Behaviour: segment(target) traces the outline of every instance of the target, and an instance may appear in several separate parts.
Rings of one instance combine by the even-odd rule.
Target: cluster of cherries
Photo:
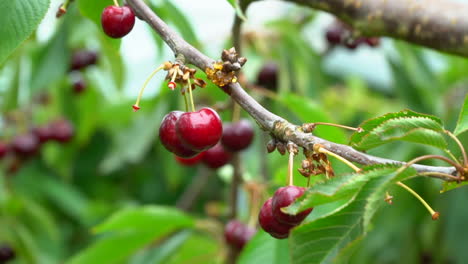
[[[356,49],[359,45],[366,44],[371,47],[377,47],[380,43],[380,38],[376,37],[353,37],[353,29],[348,25],[339,20],[335,20],[334,22],[330,24],[326,30],[326,34],[325,35],[328,42],[330,46],[336,46],[341,45],[347,48],[352,50]]]
[[[251,143],[254,135],[253,128],[248,120],[241,120],[234,123],[230,123],[223,125],[219,116],[216,111],[210,108],[203,108],[197,111],[193,112],[172,111],[164,117],[159,130],[159,137],[162,143],[167,150],[175,154],[175,159],[181,164],[187,166],[192,166],[201,162],[210,168],[216,169],[223,166],[229,162],[231,157],[230,152],[234,152],[242,150],[248,147]]]
[[[306,188],[294,186],[287,186],[279,188],[274,194],[273,197],[269,198],[263,205],[260,211],[258,219],[262,229],[273,237],[279,239],[283,239],[288,237],[291,229],[299,224],[309,215],[313,208],[307,209],[295,215],[291,215],[284,212],[280,209],[290,205],[298,198],[303,195]]]
[[[245,224],[237,220],[231,220],[226,224],[224,232],[224,236],[227,243],[231,246],[239,250],[241,250],[245,245],[256,233],[256,229]]]
[[[72,55],[70,64],[70,68],[72,81],[72,85],[74,93],[79,94],[85,91],[87,87],[86,83],[83,78],[80,72],[88,67],[97,63],[98,57],[97,52],[88,50],[76,50]]]
[[[6,263],[15,259],[16,255],[14,251],[10,246],[6,245],[1,245],[0,248],[0,263]]]
[[[70,141],[74,134],[74,128],[70,121],[63,119],[58,119],[47,124],[33,128],[27,132],[18,135],[11,139],[10,141],[0,140],[0,159],[10,156],[14,157],[14,161],[8,170],[12,172],[16,171],[20,165],[20,160],[25,160],[34,156],[37,154],[41,146],[47,142],[54,141],[61,143],[66,143]]]

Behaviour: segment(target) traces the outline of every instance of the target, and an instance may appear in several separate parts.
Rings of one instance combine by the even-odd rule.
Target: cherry
[[[218,144],[211,148],[206,151],[203,157],[203,162],[206,166],[210,168],[215,169],[219,168],[225,165],[229,162],[231,158],[231,154],[225,150],[222,144],[218,142]]]
[[[74,52],[71,59],[71,67],[70,65],[71,70],[79,70],[89,66],[92,65],[96,64],[98,57],[98,56],[97,52],[93,51],[85,50],[79,50],[75,52]]]
[[[180,157],[176,155],[174,155],[175,158],[178,163],[185,166],[193,166],[199,163],[202,159],[205,153],[206,152],[202,152],[197,155],[191,158],[186,158]]]
[[[16,255],[14,251],[11,247],[6,245],[2,245],[1,247],[0,245],[0,263],[5,263],[9,261],[14,259]]]
[[[32,133],[28,133],[20,135],[19,135],[14,138],[11,144],[11,147],[14,153],[15,153],[19,156],[24,157],[30,157],[34,155],[35,155],[39,148],[39,141],[37,137]]]
[[[326,38],[329,44],[332,45],[339,45],[343,40],[343,36],[345,32],[345,29],[340,25],[336,24],[332,24],[326,31]]]
[[[37,127],[32,130],[32,131],[36,136],[41,144],[53,139],[53,133],[52,129],[50,125],[46,125],[38,127]]]
[[[290,230],[295,226],[291,225],[283,224],[279,222],[273,217],[272,206],[272,198],[269,198],[263,205],[260,211],[258,219],[259,219],[259,223],[263,230],[268,233],[273,237],[279,239],[283,239],[288,237]]]
[[[262,67],[257,76],[257,84],[265,87],[272,90],[276,90],[277,88],[278,76],[278,67],[276,63],[272,62],[268,62]]]
[[[87,86],[85,82],[82,78],[77,78],[79,79],[74,80],[73,85],[72,83],[73,91],[75,94],[79,94],[86,90]]]
[[[277,221],[284,224],[295,225],[299,224],[309,215],[313,208],[307,209],[295,215],[290,215],[285,213],[281,211],[281,208],[289,206],[293,202],[304,193],[305,189],[306,188],[294,186],[286,186],[278,189],[275,193],[272,198],[272,211],[273,215]]]
[[[235,248],[242,249],[245,245],[252,237],[256,232],[257,231],[253,228],[248,226],[237,220],[231,220],[226,224],[224,232],[225,239],[228,244],[235,247]]]
[[[372,47],[375,47],[379,45],[380,43],[380,38],[378,37],[367,37],[369,38],[365,38],[365,43]]]
[[[130,7],[126,6],[118,7],[120,6],[107,6],[103,11],[101,17],[101,21],[102,27],[104,31],[109,37],[116,38],[121,38],[129,33],[132,29],[135,23],[135,17],[134,13]]]
[[[50,125],[50,128],[52,132],[51,138],[54,140],[59,141],[57,142],[65,143],[70,141],[74,135],[74,128],[71,122],[67,120],[63,119],[52,122]]]
[[[222,122],[217,112],[210,108],[203,108],[195,112],[186,112],[182,114],[176,123],[176,132],[183,145],[194,151],[200,152],[208,149],[216,145],[221,138],[222,134]]]
[[[7,155],[9,151],[9,147],[8,143],[4,142],[5,141],[0,141],[0,159],[1,159]]]
[[[164,147],[169,151],[180,157],[187,158],[194,157],[197,153],[197,151],[192,150],[187,147],[183,145],[176,132],[176,124],[179,119],[184,112],[178,111],[172,111],[164,117],[159,130],[159,137]]]
[[[247,148],[251,143],[253,139],[254,133],[253,127],[249,121],[245,119],[243,119],[237,122],[225,124],[223,127],[223,133],[221,141],[224,147],[230,151],[234,152],[242,150]]]

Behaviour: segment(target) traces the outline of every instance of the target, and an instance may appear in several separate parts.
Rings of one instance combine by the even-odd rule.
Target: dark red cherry
[[[119,6],[107,6],[103,11],[101,18],[101,22],[103,30],[109,37],[116,38],[121,38],[129,33],[132,29],[134,25],[135,21],[135,16],[131,8],[127,6],[117,7]]]
[[[340,25],[336,24],[332,24],[326,31],[326,38],[329,44],[332,45],[337,45],[341,43],[342,42],[345,31],[345,29]]]
[[[219,168],[225,165],[229,162],[231,158],[231,154],[225,150],[222,144],[218,142],[218,144],[211,148],[206,151],[203,157],[203,162],[206,166],[210,168],[215,169]]]
[[[260,225],[264,231],[268,233],[273,237],[279,239],[283,239],[288,237],[290,230],[295,226],[291,225],[283,224],[279,222],[273,217],[272,206],[272,198],[269,198],[263,205],[260,211],[258,219]]]
[[[0,248],[0,263],[6,263],[14,259],[16,255],[14,251],[10,246],[6,245],[1,245]]]
[[[8,143],[4,141],[0,141],[0,159],[1,159],[7,155],[9,151],[9,145]]]
[[[96,64],[98,57],[98,56],[97,52],[93,51],[85,50],[79,50],[75,52],[72,54],[70,69],[73,70],[79,70],[89,66],[92,65]]]
[[[223,129],[222,143],[227,150],[234,152],[239,151],[247,148],[251,143],[253,139],[254,135],[254,131],[250,121],[244,119],[240,120],[240,121],[233,123],[224,124]]]
[[[277,89],[278,77],[278,67],[276,63],[272,62],[267,62],[261,69],[258,74],[257,77],[257,84],[265,87],[272,90],[276,90]]]
[[[210,108],[203,108],[195,112],[184,112],[176,123],[176,129],[177,135],[183,144],[185,146],[195,151],[201,152],[210,148],[217,144],[221,138],[222,134],[222,122],[217,112]]]
[[[79,94],[86,90],[87,86],[84,80],[85,79],[79,78],[75,80],[74,80],[72,85],[73,89],[73,91],[75,94]]]
[[[378,37],[367,37],[369,38],[365,38],[365,43],[372,47],[374,47],[379,46],[380,42],[380,38]]]
[[[52,132],[51,138],[54,140],[59,141],[57,142],[65,143],[70,141],[74,135],[74,128],[71,122],[67,120],[63,119],[52,122],[50,125],[50,128]]]
[[[238,249],[242,249],[245,245],[252,237],[256,232],[257,231],[253,228],[248,226],[241,222],[237,220],[231,220],[226,224],[224,232],[225,239],[228,244]]]
[[[36,136],[38,139],[40,143],[44,143],[52,139],[53,139],[53,134],[52,127],[49,125],[42,125],[44,126],[37,127],[32,130],[32,131]]]
[[[164,117],[159,130],[159,137],[164,147],[169,151],[180,157],[189,158],[195,156],[198,152],[190,149],[184,146],[177,135],[176,130],[176,123],[184,112],[178,111],[172,111]]]
[[[308,209],[295,215],[290,215],[285,213],[281,211],[281,208],[289,206],[293,202],[304,193],[305,189],[306,188],[294,186],[286,186],[278,189],[275,193],[272,198],[272,209],[273,215],[277,221],[284,224],[295,225],[299,224],[309,215],[313,208]]]
[[[174,155],[175,158],[178,163],[185,166],[193,166],[201,162],[205,152],[202,152],[197,155],[191,158],[186,158],[180,157],[176,155]]]
[[[39,142],[38,138],[32,133],[28,133],[20,135],[19,135],[14,138],[11,144],[11,148],[14,153],[23,158],[30,157],[36,154],[39,148],[40,143]]]

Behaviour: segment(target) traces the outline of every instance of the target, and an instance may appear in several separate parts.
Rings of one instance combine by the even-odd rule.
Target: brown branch
[[[239,83],[233,83],[222,89],[227,93],[247,112],[253,117],[262,129],[269,132],[278,139],[284,142],[292,142],[299,146],[312,150],[314,144],[321,144],[324,148],[341,156],[349,160],[363,165],[380,164],[405,164],[404,162],[387,159],[366,154],[358,151],[349,146],[335,143],[315,136],[310,133],[304,133],[300,126],[293,125],[282,118],[268,111],[242,89]],[[141,0],[126,0],[139,17],[147,22],[160,34],[163,39],[170,47],[176,55],[183,55],[187,63],[191,63],[199,68],[204,70],[212,65],[214,60],[206,56],[185,41],[171,29]],[[456,175],[456,169],[452,167],[429,166],[414,164],[413,167],[420,172],[436,172],[445,173],[451,175]],[[330,4],[338,1],[336,0],[330,1]],[[379,2],[385,0],[369,0]],[[387,2],[398,1],[402,0],[393,0]]]
[[[313,8],[331,13],[338,17],[350,25],[359,32],[368,36],[386,36],[399,39],[449,53],[468,57],[468,4],[445,0],[426,0],[422,1],[416,0],[284,0],[286,1],[293,2]]]

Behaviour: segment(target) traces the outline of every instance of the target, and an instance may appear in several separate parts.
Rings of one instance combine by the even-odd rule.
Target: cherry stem
[[[420,161],[430,159],[438,159],[446,162],[455,167],[460,174],[461,175],[465,174],[464,173],[464,169],[457,163],[443,156],[437,155],[425,155],[416,158],[406,163],[405,165],[398,169],[397,173],[400,173],[407,168]]]
[[[329,155],[336,158],[337,159],[344,163],[351,168],[356,172],[361,172],[361,169],[346,159],[337,154],[334,153],[322,147],[320,147],[315,151]]]
[[[425,176],[429,176],[436,177],[443,180],[452,181],[459,181],[460,179],[459,177],[444,173],[438,172],[420,172],[422,173],[418,173],[418,175]]]
[[[290,186],[292,186],[294,185],[293,180],[293,167],[294,155],[294,151],[291,149],[289,149],[288,169],[288,180],[287,184]]]
[[[331,123],[323,122],[315,122],[310,124],[317,126],[315,125],[323,125],[337,127],[346,129],[358,132],[362,132],[363,130],[363,129],[359,127],[357,128],[343,125]]]
[[[164,68],[164,65],[161,65],[153,71],[145,81],[140,91],[135,104],[136,107],[139,108],[139,104],[143,94],[145,88],[148,84],[151,79],[152,79],[154,75],[162,69]]]
[[[444,149],[444,151],[449,157],[450,155],[450,159],[451,157],[453,161],[458,162],[458,160],[450,150],[446,149]]]
[[[234,101],[233,102],[233,107],[232,118],[232,122],[234,123],[240,120],[240,113],[241,109],[239,105]]]
[[[187,113],[189,110],[189,106],[187,97],[187,93],[185,92],[183,95],[184,98],[185,110]]]
[[[404,184],[401,182],[397,182],[396,184],[403,188],[410,193],[415,197],[424,205],[431,215],[431,216],[433,220],[437,220],[439,217],[439,212],[434,211],[426,201],[418,194],[412,189],[408,186]]]
[[[115,6],[119,7],[119,5],[118,0],[113,0]]]
[[[456,136],[454,134],[447,130],[445,130],[445,133],[454,140],[459,147],[461,151],[463,158],[463,163],[465,167],[468,167],[468,157],[466,152],[463,146]]]
[[[191,85],[190,76],[187,81],[188,81],[188,89],[190,101],[191,106],[192,110],[192,112],[195,112],[194,99],[193,101],[192,89]]]
[[[174,69],[174,72],[170,82],[175,83],[175,79],[176,79],[179,67],[177,66],[176,66],[172,69]]]

